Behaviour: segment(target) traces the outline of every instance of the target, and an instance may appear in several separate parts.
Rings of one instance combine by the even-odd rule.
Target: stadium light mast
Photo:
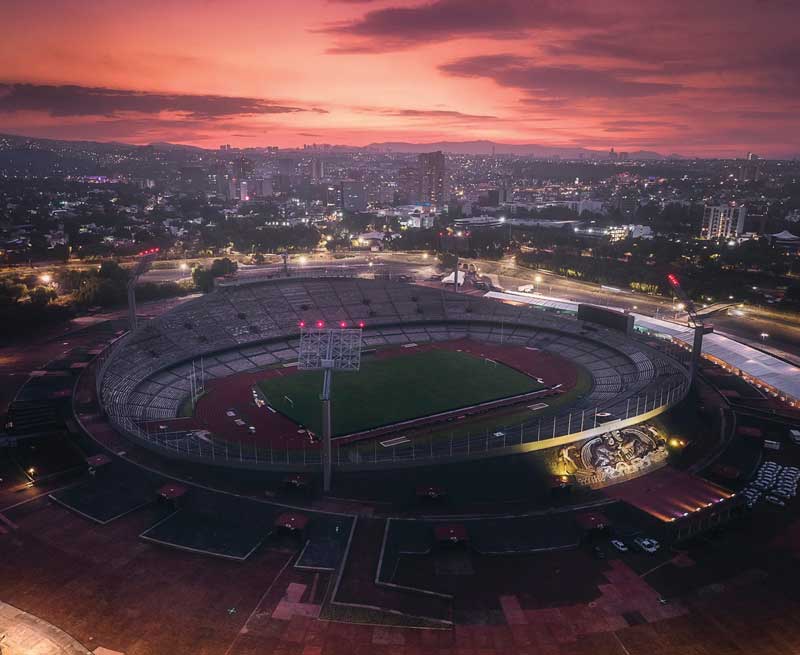
[[[148,271],[153,261],[161,250],[158,248],[152,248],[138,253],[139,260],[133,270],[127,284],[128,313],[129,317],[129,330],[132,332],[136,329],[137,325],[135,287],[139,277]]]
[[[331,489],[332,471],[332,441],[331,396],[333,370],[340,370],[357,372],[360,367],[363,322],[356,328],[348,328],[345,322],[340,323],[338,328],[326,328],[323,320],[315,323],[314,327],[306,327],[304,322],[300,323],[300,341],[298,363],[298,370],[323,370],[323,382],[320,397],[322,405],[322,432],[323,450],[322,454],[323,486],[324,493],[329,493]]]
[[[459,248],[464,247],[468,252],[469,248],[469,243],[470,231],[457,231],[453,232],[448,228],[448,232],[440,232],[441,242],[444,251],[447,252],[447,246],[448,242],[452,244],[453,249],[454,261],[453,276],[454,274],[454,292],[458,294],[459,280]],[[466,283],[466,272],[465,275],[464,273]]]
[[[675,293],[682,300],[688,315],[688,324],[693,330],[693,341],[690,371],[690,380],[692,384],[695,379],[696,373],[702,353],[702,344],[704,334],[713,332],[713,326],[705,324],[701,317],[697,314],[695,306],[693,302],[686,293],[682,287],[680,281],[675,274],[671,273],[667,275],[668,282]]]
[[[280,253],[283,263],[283,272],[285,277],[290,277],[288,265],[289,253],[285,250]]]

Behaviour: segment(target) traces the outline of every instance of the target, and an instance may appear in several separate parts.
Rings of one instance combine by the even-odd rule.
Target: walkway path
[[[91,655],[91,652],[66,633],[49,623],[35,616],[22,611],[13,606],[0,601],[0,654],[5,655]]]

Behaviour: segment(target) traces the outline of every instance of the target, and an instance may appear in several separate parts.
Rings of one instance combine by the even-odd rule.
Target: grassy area
[[[446,439],[500,430],[508,430],[510,435],[517,435],[521,423],[535,419],[542,419],[568,412],[568,407],[592,390],[592,378],[588,371],[582,367],[576,365],[578,373],[575,388],[556,397],[549,397],[544,400],[549,406],[532,412],[526,405],[506,410],[497,410],[487,415],[480,415],[451,423],[442,423],[405,433],[412,439],[420,439],[424,443],[428,440]],[[366,453],[372,453],[374,448],[372,440],[358,442],[355,447]]]
[[[334,373],[333,394],[333,435],[341,435],[497,399],[538,390],[543,387],[537,381],[509,367],[461,352],[436,350],[385,359],[367,358],[363,362],[359,373]],[[314,371],[263,380],[258,384],[272,406],[297,422],[309,427],[317,433],[321,432],[319,395],[323,373]]]

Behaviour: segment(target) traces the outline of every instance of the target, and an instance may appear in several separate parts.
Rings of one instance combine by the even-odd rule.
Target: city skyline
[[[89,3],[60,0],[0,8],[7,36],[0,49],[5,65],[0,81],[0,132],[47,138],[147,143],[165,141],[215,148],[219,145],[295,147],[314,142],[357,146],[398,141],[421,143],[475,140],[622,151],[650,150],[701,156],[741,156],[753,150],[767,157],[791,157],[800,153],[800,80],[795,65],[800,49],[792,33],[800,10],[790,2],[629,3],[547,2],[452,0],[354,0],[256,3],[245,0],[224,5],[202,2]]]

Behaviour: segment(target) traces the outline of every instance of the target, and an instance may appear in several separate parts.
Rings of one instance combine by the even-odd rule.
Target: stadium
[[[301,333],[358,331],[360,371],[337,371],[333,376],[332,460],[336,470],[423,466],[550,449],[646,422],[682,400],[690,384],[685,352],[669,342],[620,330],[610,321],[590,322],[563,315],[390,279],[343,276],[277,279],[221,286],[213,293],[180,306],[113,344],[101,355],[96,389],[111,423],[137,443],[171,457],[238,468],[318,471],[321,460],[321,371],[298,370]]]
[[[739,621],[742,590],[767,614],[776,602],[744,568],[764,565],[760,541],[774,542],[771,512],[753,513],[757,530],[744,517],[748,481],[767,464],[755,436],[779,439],[776,431],[760,432],[761,416],[729,411],[725,391],[749,399],[745,383],[710,359],[701,360],[697,378],[687,343],[653,331],[640,317],[590,305],[543,307],[512,293],[496,294],[411,279],[409,267],[377,274],[366,267],[292,270],[292,275],[224,280],[214,291],[157,311],[131,331],[124,320],[103,322],[26,383],[19,400],[18,425],[38,408],[70,405],[65,432],[18,442],[13,459],[33,478],[0,514],[0,541],[6,545],[0,571],[13,606],[44,618],[100,652],[183,652],[236,653],[471,652],[473,640],[488,652],[522,652],[533,643],[552,653],[620,652],[615,644],[681,653],[682,644],[715,641],[724,628],[708,633],[708,619]],[[779,557],[769,567],[782,573],[789,564]],[[324,489],[326,462],[331,467],[331,491]],[[115,598],[98,613],[96,598]],[[742,637],[757,644],[758,630]]]

